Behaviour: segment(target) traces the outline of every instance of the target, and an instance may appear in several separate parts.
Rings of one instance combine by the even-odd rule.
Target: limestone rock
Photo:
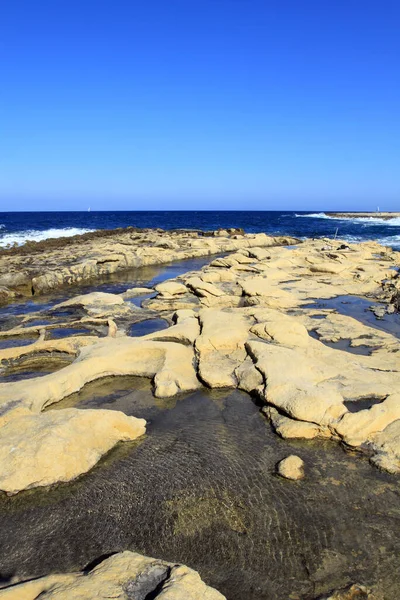
[[[166,342],[120,337],[122,338],[103,338],[95,344],[82,348],[79,356],[73,363],[58,371],[45,376],[31,379],[28,386],[24,380],[10,383],[0,383],[0,423],[4,423],[25,411],[37,413],[46,407],[81,389],[85,384],[100,378],[115,375],[134,375],[146,377],[154,377],[155,394],[160,397],[168,396],[173,393],[196,390],[201,386],[194,368],[194,349],[180,343]],[[174,385],[170,385],[173,378]]]
[[[275,321],[264,323],[259,323],[253,326],[250,331],[263,339],[291,347],[302,346],[307,346],[309,342],[309,335],[305,326],[294,319],[289,317],[278,317]]]
[[[98,410],[79,410],[71,408],[58,411],[54,411],[39,415],[23,416],[13,420],[1,428],[0,445],[0,490],[13,494],[25,489],[48,485],[58,482],[70,481],[91,469],[105,453],[120,441],[134,440],[145,433],[145,420],[127,416],[118,411]]]
[[[111,598],[122,600],[131,598],[137,600],[144,600],[151,597],[157,600],[226,600],[224,596],[204,583],[197,572],[183,565],[168,563],[160,560],[147,557],[131,552],[126,551],[115,555],[106,559],[88,573],[57,574],[33,580],[0,590],[0,600],[49,600],[107,600]]]
[[[186,286],[182,283],[175,281],[166,281],[159,284],[155,287],[156,291],[162,295],[162,296],[169,297],[177,296],[187,294],[188,290]]]
[[[281,414],[274,408],[269,406],[263,408],[262,412],[270,419],[275,430],[283,439],[312,439],[320,437],[331,437],[329,430],[322,428],[314,423],[295,420]]]
[[[193,290],[195,294],[201,297],[217,296],[223,296],[224,292],[211,283],[204,281],[199,277],[193,277],[186,280],[186,284],[189,288]]]
[[[76,306],[101,306],[120,305],[124,304],[124,300],[119,295],[115,294],[108,293],[102,292],[91,292],[91,293],[78,296],[72,298],[61,303],[57,304],[53,307],[53,310],[58,310],[62,308]]]
[[[371,408],[352,413],[350,412],[344,414],[336,427],[337,432],[349,445],[356,446],[362,445],[376,433],[384,430],[389,425],[400,418],[400,393],[391,395],[382,402],[371,407]]]
[[[299,457],[295,455],[290,455],[278,463],[277,470],[278,474],[287,479],[296,480],[302,479],[304,476],[304,464],[303,460]]]
[[[153,288],[138,287],[134,287],[134,288],[127,289],[126,291],[120,294],[120,295],[123,299],[127,299],[139,296],[150,294],[154,292]]]

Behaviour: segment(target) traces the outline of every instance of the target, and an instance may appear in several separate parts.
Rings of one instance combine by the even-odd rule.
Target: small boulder
[[[278,463],[277,467],[277,471],[279,475],[287,479],[294,480],[301,480],[304,476],[304,464],[303,460],[299,457],[295,455],[290,455]]]

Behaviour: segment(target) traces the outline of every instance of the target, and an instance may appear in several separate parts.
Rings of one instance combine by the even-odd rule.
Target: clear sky
[[[400,0],[2,0],[0,18],[0,210],[79,209],[161,209],[363,209],[400,210]]]

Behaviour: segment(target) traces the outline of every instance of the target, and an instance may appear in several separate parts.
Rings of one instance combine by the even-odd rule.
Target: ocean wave
[[[43,231],[37,230],[30,230],[21,232],[9,233],[0,236],[0,247],[6,247],[16,245],[20,246],[29,241],[33,241],[37,242],[48,239],[53,238],[71,237],[72,236],[89,232],[94,231],[94,229],[77,228],[71,227],[62,229],[52,228]]]
[[[384,219],[380,217],[376,216],[366,217],[355,217],[351,218],[327,215],[322,212],[320,213],[295,214],[296,217],[309,218],[313,218],[333,220],[342,221],[349,223],[359,223],[365,225],[378,225],[393,226],[400,227],[400,217],[395,217],[388,219]]]
[[[400,250],[400,235],[388,236],[381,237],[375,238],[367,238],[363,236],[351,235],[345,235],[341,236],[338,236],[340,239],[349,243],[359,243],[371,241],[377,242],[383,246],[391,247],[396,250]]]
[[[295,213],[295,217],[306,218],[314,218],[327,219],[331,219],[333,218],[327,215],[323,212],[321,212],[319,213],[299,214]]]
[[[396,235],[394,236],[390,236],[378,238],[376,240],[378,243],[384,246],[389,246],[396,250],[400,250],[400,235]]]

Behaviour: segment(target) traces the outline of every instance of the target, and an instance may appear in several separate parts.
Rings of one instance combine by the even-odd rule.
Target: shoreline
[[[168,263],[169,257],[229,248],[227,256],[212,257],[203,267],[155,281],[151,286],[141,281],[119,294],[93,290],[41,309],[10,316],[10,327],[0,332],[0,339],[18,342],[0,350],[0,360],[6,382],[0,384],[0,525],[10,541],[2,568],[17,580],[77,570],[116,549],[136,551],[197,569],[203,579],[231,600],[297,597],[320,598],[321,594],[353,583],[375,588],[389,600],[397,600],[400,580],[392,566],[400,549],[391,515],[397,514],[397,488],[400,469],[400,372],[397,330],[378,326],[399,319],[393,295],[400,292],[400,253],[371,242],[352,244],[330,239],[307,240],[294,246],[272,245],[269,236],[222,232],[209,236],[147,232],[128,245]],[[290,455],[303,462],[303,470],[290,481],[276,472],[278,463]],[[116,236],[105,254],[102,243],[96,242],[97,256],[118,256],[126,234]],[[134,336],[132,325],[148,322],[158,325],[151,333]],[[75,551],[74,527],[85,519],[85,533]],[[368,497],[368,509],[361,514],[353,511]],[[61,255],[64,269],[71,269],[68,252]],[[113,527],[104,529],[101,522],[113,514]],[[52,549],[45,558],[35,551],[38,546]],[[126,377],[136,380],[121,391],[119,386]],[[383,571],[381,546],[389,547]],[[362,314],[372,303],[374,312],[364,319]],[[243,578],[249,566],[257,579]],[[208,559],[211,547],[215,553],[212,568]],[[277,561],[276,542],[283,554]],[[78,259],[88,259],[82,250]],[[304,577],[304,559],[309,567]],[[274,537],[270,536],[271,517]]]
[[[298,239],[287,236],[268,236],[264,234],[246,234],[240,229],[219,230],[210,232],[179,230],[166,231],[158,229],[139,229],[129,227],[125,229],[111,230],[100,230],[67,238],[58,238],[24,244],[23,246],[0,251],[0,304],[6,304],[18,295],[27,296],[42,294],[61,287],[93,281],[98,277],[129,269],[166,263],[187,258],[192,258],[233,251],[252,246],[268,246],[300,243]]]

